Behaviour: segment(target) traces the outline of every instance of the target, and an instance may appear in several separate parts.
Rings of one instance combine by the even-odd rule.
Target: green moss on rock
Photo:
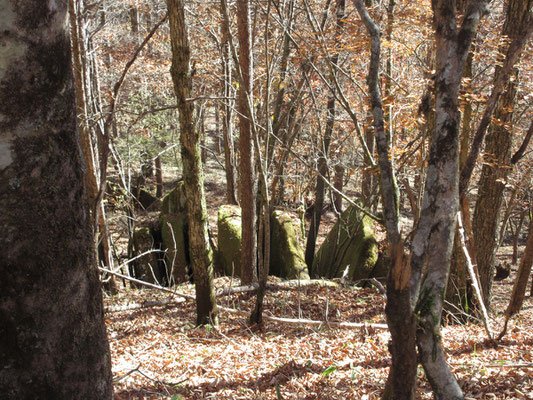
[[[297,239],[297,233],[292,219],[288,213],[277,210],[272,213],[271,222],[270,274],[283,278],[292,279],[300,278],[301,279],[310,279],[305,261],[304,252]]]
[[[372,277],[378,258],[378,245],[373,230],[373,221],[358,211],[354,206],[350,206],[341,216],[327,236],[324,242],[315,256],[313,267],[314,275],[329,278],[341,277],[348,267],[347,279],[354,281],[364,280]]]
[[[241,233],[242,229],[241,220],[241,210],[239,206],[231,205],[222,205],[218,211],[218,218],[217,222],[218,230],[218,244],[217,267],[225,272],[227,275],[240,277],[241,271],[240,263],[242,238]]]

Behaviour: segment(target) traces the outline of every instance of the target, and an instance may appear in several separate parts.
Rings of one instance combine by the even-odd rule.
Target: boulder
[[[272,213],[271,220],[270,265],[269,273],[282,278],[291,279],[310,279],[305,261],[304,251],[297,239],[297,232],[292,217],[286,212],[277,210]]]
[[[270,265],[269,274],[288,279],[309,279],[309,275],[306,267],[303,250],[298,241],[297,234],[293,220],[287,212],[275,211],[271,218],[271,238]],[[226,275],[240,277],[241,271],[240,259],[242,238],[241,211],[240,206],[230,205],[224,205],[219,208],[218,215],[218,243],[217,266],[219,270],[223,271]]]
[[[170,277],[172,278],[175,284],[184,282],[186,279],[186,269],[189,263],[188,247],[187,245],[188,237],[187,228],[188,230],[186,204],[186,199],[183,185],[183,181],[180,181],[175,188],[166,195],[162,200],[161,211],[159,219],[163,249],[166,250],[165,260],[166,268]]]
[[[353,205],[346,209],[328,234],[324,242],[315,256],[312,268],[313,275],[318,277],[335,278],[342,277],[347,272],[345,278],[351,281],[359,281],[371,278],[378,274],[382,275],[383,271],[378,271],[382,265],[375,269],[378,259],[378,244],[373,231],[373,221],[368,217],[364,215]]]
[[[241,246],[242,240],[241,233],[242,229],[241,222],[241,210],[239,206],[233,205],[222,205],[218,211],[218,218],[217,222],[218,230],[218,251],[216,259],[217,261],[217,268],[223,271],[226,275],[240,277],[241,271],[240,261],[241,255]]]
[[[158,261],[158,252],[153,252],[142,256],[133,261],[133,274],[135,278],[149,283],[153,283],[161,285],[164,283],[165,277],[164,269],[161,266]],[[149,227],[139,227],[135,229],[132,238],[133,256],[137,256],[150,250],[154,250],[154,240]]]

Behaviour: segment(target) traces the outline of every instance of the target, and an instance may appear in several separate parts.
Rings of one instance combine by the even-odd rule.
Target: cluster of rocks
[[[305,263],[300,226],[291,213],[281,210],[274,211],[271,216],[270,259],[269,274],[286,279],[309,279],[310,275],[314,277],[337,278],[343,277],[349,281],[362,282],[373,277],[381,278],[387,275],[382,262],[378,262],[378,244],[374,234],[372,221],[352,206],[344,212],[328,234],[324,242],[316,254],[311,272]],[[162,199],[159,218],[149,226],[142,226],[135,229],[132,240],[133,257],[144,254],[132,263],[131,273],[138,279],[152,283],[167,285],[178,284],[191,279],[187,232],[188,227],[185,192],[182,181]],[[218,233],[217,247],[215,251],[215,271],[229,276],[240,277],[241,273],[240,256],[241,242],[241,211],[239,206],[231,205],[223,205],[219,208],[217,221]]]

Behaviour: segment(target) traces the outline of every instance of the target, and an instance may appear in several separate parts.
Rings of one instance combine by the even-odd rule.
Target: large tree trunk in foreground
[[[253,108],[252,93],[253,74],[249,0],[237,0],[237,15],[238,25],[240,84],[238,94],[239,127],[240,131],[239,145],[240,155],[240,202],[242,210],[242,246],[241,263],[242,273],[241,278],[244,285],[257,280],[257,245],[255,183],[253,142],[252,135],[252,112]]]
[[[189,225],[189,251],[194,277],[196,291],[197,325],[218,324],[218,315],[214,290],[212,253],[209,241],[207,222],[207,212],[203,181],[203,173],[201,160],[200,135],[194,120],[194,104],[187,99],[192,97],[192,81],[190,65],[190,49],[185,20],[183,0],[167,0],[171,33],[172,55],[172,64],[171,71],[180,117],[180,140],[185,192],[187,201],[187,209]]]
[[[102,310],[101,288],[94,260],[94,243],[91,236],[88,207],[83,186],[83,177],[76,126],[70,46],[66,24],[67,2],[18,1],[0,0],[0,8],[4,17],[0,22],[0,38],[3,50],[0,62],[0,201],[2,208],[0,215],[0,361],[0,385],[2,396],[15,399],[35,398],[58,399],[112,399],[112,388],[110,358]]]
[[[437,399],[463,399],[462,392],[446,361],[442,345],[440,328],[443,299],[448,278],[459,199],[459,123],[458,96],[467,56],[481,18],[487,6],[487,1],[471,1],[462,24],[458,30],[454,1],[436,0],[432,2],[434,17],[434,24],[436,40],[436,123],[432,138],[423,203],[417,231],[413,240],[411,257],[412,283],[412,298],[420,317],[417,339],[420,360]]]

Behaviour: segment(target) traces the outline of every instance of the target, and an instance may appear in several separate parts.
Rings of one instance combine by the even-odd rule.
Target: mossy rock
[[[183,181],[179,181],[174,189],[164,196],[161,207],[161,215],[170,214],[178,214],[186,212],[186,199]]]
[[[218,218],[217,222],[218,230],[218,241],[217,268],[223,270],[226,275],[240,277],[241,271],[241,267],[240,263],[242,238],[241,233],[242,229],[241,220],[241,210],[239,206],[233,205],[222,205],[218,211]]]
[[[156,252],[152,252],[136,259],[133,263],[133,272],[135,278],[149,283],[163,284],[165,276],[164,272],[159,264]],[[154,241],[149,227],[139,227],[135,229],[132,237],[134,256],[139,255],[147,251],[154,249]]]
[[[371,219],[365,216],[352,205],[343,212],[341,216],[327,236],[324,242],[315,256],[312,269],[314,276],[330,278],[342,277],[344,272],[348,268],[347,280],[360,281],[374,277],[374,271],[378,258],[378,245],[372,227],[373,223]]]
[[[305,261],[304,252],[297,239],[297,232],[292,219],[288,213],[277,210],[272,213],[271,220],[270,265],[269,273],[282,278],[291,279],[310,279]]]
[[[165,259],[166,269],[172,278],[174,284],[183,283],[186,279],[186,268],[188,264],[186,236],[187,238],[187,222],[185,214],[161,214],[159,219],[160,223],[162,243],[164,249],[166,249]]]
[[[188,248],[188,233],[187,231],[188,227],[186,207],[186,200],[183,181],[179,181],[174,189],[165,196],[162,201],[159,221],[161,232],[161,240],[163,245],[163,249],[166,250],[165,259],[166,269],[174,284],[183,283],[186,279],[186,271],[189,263]]]

